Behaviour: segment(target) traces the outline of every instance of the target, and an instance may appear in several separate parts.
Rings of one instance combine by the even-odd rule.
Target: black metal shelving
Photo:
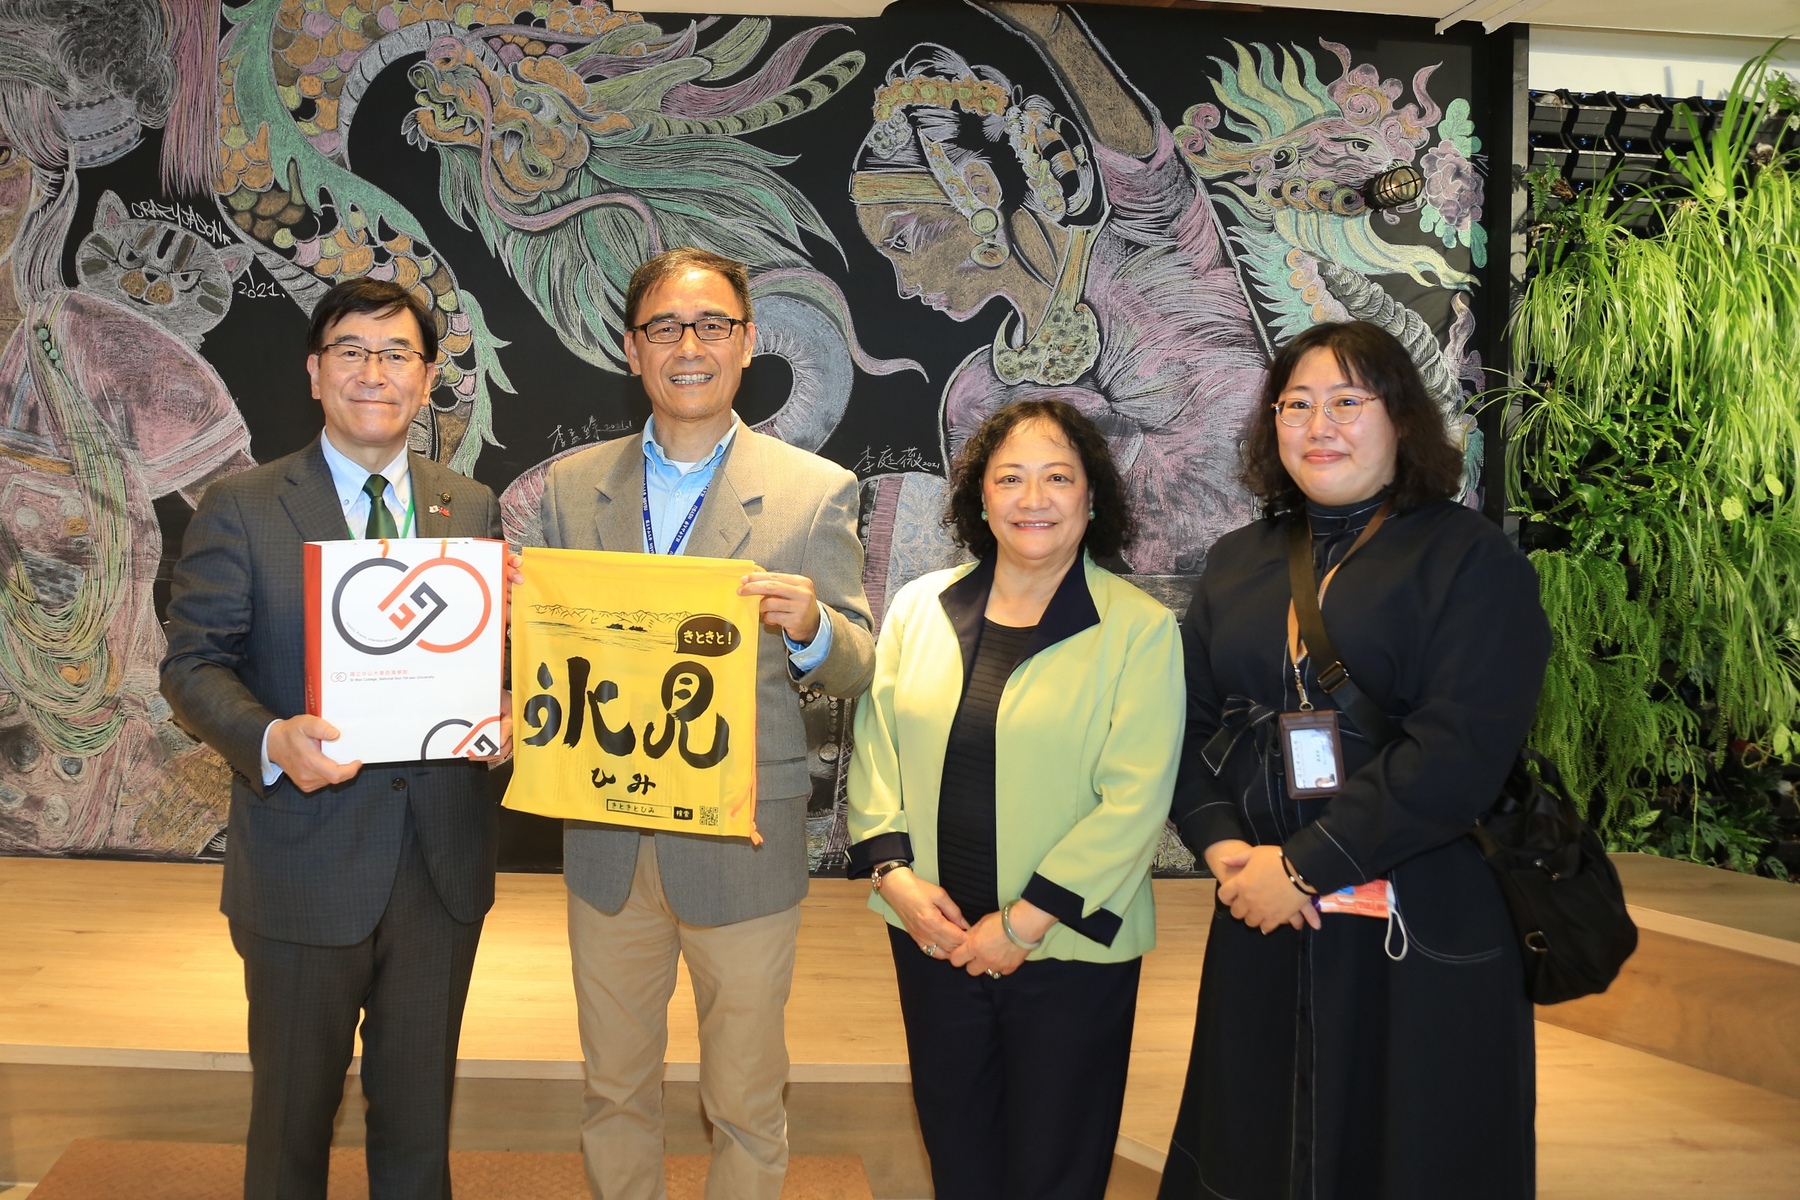
[[[1694,97],[1679,99],[1653,95],[1623,95],[1611,92],[1577,92],[1531,90],[1528,129],[1529,165],[1534,170],[1548,167],[1578,195],[1610,180],[1616,203],[1638,209],[1628,224],[1647,228],[1654,219],[1654,207],[1643,200],[1644,190],[1681,182],[1678,169],[1670,164],[1667,152],[1682,155],[1693,146],[1693,131],[1676,113],[1676,104],[1685,104],[1694,117],[1701,138],[1709,136],[1725,102]],[[1800,144],[1795,131],[1780,121],[1770,119],[1759,133],[1758,140],[1786,150]]]

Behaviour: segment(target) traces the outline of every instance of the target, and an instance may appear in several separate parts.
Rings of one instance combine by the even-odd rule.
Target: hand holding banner
[[[525,548],[522,575],[512,594],[512,649],[515,747],[514,774],[503,804],[520,811],[658,830],[735,837],[754,837],[758,599],[736,594],[743,575],[758,568],[751,562],[679,556]]]

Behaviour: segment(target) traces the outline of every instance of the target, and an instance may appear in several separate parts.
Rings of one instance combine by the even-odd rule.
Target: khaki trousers
[[[716,927],[691,926],[675,917],[664,895],[652,836],[643,836],[630,894],[618,913],[608,915],[569,893],[569,935],[585,1072],[582,1149],[590,1190],[596,1200],[665,1200],[662,1088],[668,1036],[667,1007],[676,983],[678,957],[686,959],[695,994],[700,1048],[700,1097],[714,1132],[706,1191],[707,1200],[779,1200],[788,1160],[784,1098],[789,1062],[785,1044],[784,1011],[791,989],[801,908]]]

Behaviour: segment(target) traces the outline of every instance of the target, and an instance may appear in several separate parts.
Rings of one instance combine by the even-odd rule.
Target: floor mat
[[[32,1200],[240,1200],[245,1147],[230,1144],[126,1141],[84,1139],[72,1142],[32,1193]],[[587,1200],[580,1155],[487,1151],[453,1151],[450,1156],[454,1195],[460,1200]],[[784,1200],[872,1200],[872,1193],[859,1156],[793,1156],[782,1195]],[[329,1200],[368,1200],[364,1152],[359,1148],[332,1149]],[[664,1158],[669,1200],[701,1200],[709,1159],[703,1155],[671,1155]]]

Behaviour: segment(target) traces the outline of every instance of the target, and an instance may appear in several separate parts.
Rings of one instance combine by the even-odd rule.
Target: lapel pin
[[[447,517],[451,515],[450,503],[451,499],[451,494],[447,492],[442,492],[439,498],[440,503],[429,506],[428,512],[443,515]]]

